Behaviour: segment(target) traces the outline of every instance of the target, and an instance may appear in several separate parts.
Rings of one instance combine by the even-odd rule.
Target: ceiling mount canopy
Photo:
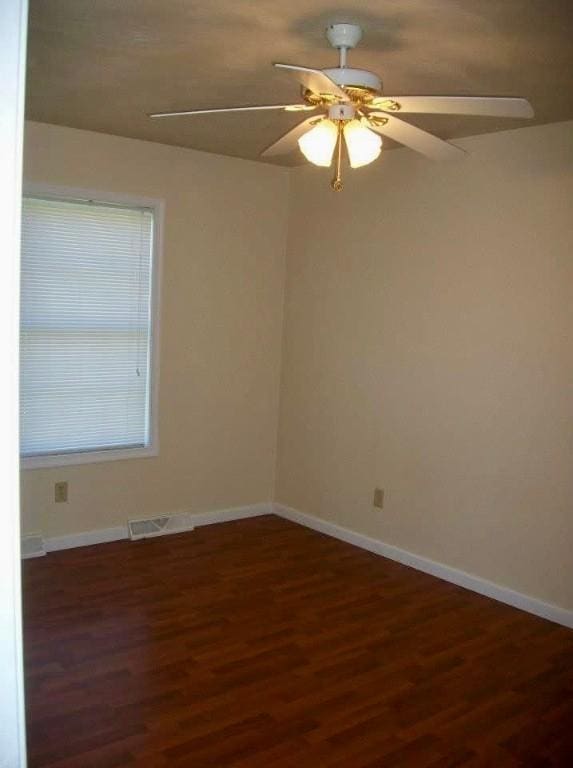
[[[326,31],[326,37],[339,54],[338,67],[319,69],[276,62],[275,67],[296,80],[300,87],[301,103],[231,107],[151,113],[149,117],[158,118],[236,112],[274,110],[310,112],[314,113],[276,141],[261,154],[266,157],[287,153],[299,148],[307,160],[318,166],[330,167],[334,161],[334,174],[330,187],[336,191],[342,190],[342,166],[345,155],[353,169],[373,162],[380,154],[383,135],[432,159],[446,159],[465,155],[463,150],[401,119],[402,115],[423,113],[521,118],[531,118],[535,115],[527,99],[513,97],[451,96],[388,96],[383,93],[382,81],[374,72],[347,67],[348,52],[358,44],[362,37],[361,27],[351,24],[331,24]]]

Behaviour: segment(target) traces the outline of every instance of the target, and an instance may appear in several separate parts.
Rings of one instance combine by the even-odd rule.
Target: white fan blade
[[[423,130],[385,113],[379,113],[378,115],[374,115],[387,121],[384,125],[379,125],[372,121],[368,121],[368,125],[371,129],[432,159],[441,160],[462,156],[466,154],[462,149]]]
[[[335,96],[339,101],[348,102],[349,98],[342,88],[339,86],[329,77],[320,70],[288,64],[276,63],[273,65],[292,74],[303,87],[318,95],[325,94]]]
[[[268,157],[288,153],[294,150],[297,146],[298,139],[311,128],[311,124],[318,119],[315,117],[311,117],[300,123],[267,148],[261,154],[262,157]]]
[[[386,98],[400,105],[399,113],[434,113],[464,115],[489,116],[523,118],[531,118],[535,115],[531,105],[525,98],[503,97],[471,97],[449,96],[391,96]]]
[[[300,111],[309,111],[315,109],[315,106],[304,104],[282,104],[278,105],[242,106],[241,107],[211,108],[181,111],[152,113],[147,116],[154,118],[180,116],[197,115],[219,113],[252,111],[271,110]]]

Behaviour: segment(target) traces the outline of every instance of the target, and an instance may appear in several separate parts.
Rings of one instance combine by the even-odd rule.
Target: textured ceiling
[[[27,113],[29,119],[159,142],[252,159],[302,117],[284,112],[149,119],[147,112],[201,107],[291,102],[298,100],[297,85],[271,67],[273,60],[317,67],[336,66],[336,54],[323,37],[326,25],[334,21],[359,22],[365,33],[360,46],[350,54],[350,65],[375,71],[382,77],[386,94],[510,95],[527,97],[535,107],[537,124],[573,118],[573,0],[350,0],[342,5],[334,0],[67,0],[30,0]],[[445,116],[407,118],[447,139],[521,126],[523,121]],[[274,162],[297,163],[303,158],[297,154]]]

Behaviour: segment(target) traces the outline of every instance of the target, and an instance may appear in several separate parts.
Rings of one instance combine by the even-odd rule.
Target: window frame
[[[23,197],[32,196],[48,199],[75,201],[90,201],[128,207],[144,207],[153,210],[153,227],[151,273],[150,319],[149,408],[149,442],[147,446],[88,450],[74,453],[46,454],[34,456],[20,456],[20,469],[34,469],[78,465],[123,460],[153,457],[159,455],[159,413],[160,305],[162,274],[163,228],[165,203],[161,199],[113,193],[87,188],[72,187],[24,181],[22,193]]]

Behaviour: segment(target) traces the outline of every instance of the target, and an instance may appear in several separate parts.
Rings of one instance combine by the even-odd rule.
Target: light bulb
[[[309,131],[302,136],[298,140],[299,147],[306,158],[315,165],[326,167],[330,166],[338,137],[338,129],[332,121],[325,119],[316,125]]]
[[[368,164],[374,161],[380,155],[382,144],[382,138],[376,133],[362,125],[358,120],[351,120],[346,123],[344,127],[344,136],[348,153],[350,164],[352,168],[360,167]]]

